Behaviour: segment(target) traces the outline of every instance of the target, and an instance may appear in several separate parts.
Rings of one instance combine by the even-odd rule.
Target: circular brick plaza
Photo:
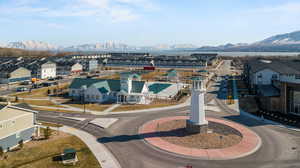
[[[177,116],[173,117],[162,118],[148,122],[141,127],[139,131],[140,136],[142,136],[146,142],[156,147],[165,151],[181,155],[210,160],[222,160],[233,159],[243,157],[251,154],[258,150],[261,144],[261,140],[259,136],[248,128],[236,123],[224,120],[213,118],[206,118],[209,123],[209,128],[210,132],[203,134],[188,134],[185,130],[185,121],[189,118],[186,116]]]

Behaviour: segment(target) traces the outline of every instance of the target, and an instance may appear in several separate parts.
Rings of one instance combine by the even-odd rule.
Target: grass
[[[113,79],[117,80],[120,79],[120,74],[119,73],[115,73],[115,74],[104,76],[99,77],[96,79]]]
[[[59,135],[52,135],[50,139],[48,140],[33,141],[25,144],[23,148],[19,150],[11,152],[6,153],[7,159],[0,161],[0,168],[60,168],[70,167],[77,168],[97,168],[101,167],[93,154],[81,140],[74,136],[72,136],[63,133],[59,133]],[[53,157],[60,155],[65,148],[73,148],[77,150],[77,155],[79,162],[74,166],[65,166],[58,162],[52,161]]]
[[[86,104],[85,107],[87,110],[98,111],[103,111],[110,107],[112,105],[100,104]],[[68,105],[78,108],[84,109],[84,105],[82,104],[68,104]]]
[[[151,81],[158,79],[160,79],[158,78],[162,76],[167,72],[161,71],[155,71],[151,72],[144,74],[141,75],[142,80]]]
[[[26,103],[30,105],[45,106],[58,107],[62,107],[60,106],[55,104],[48,100],[19,100],[18,102]]]
[[[26,92],[16,93],[9,96],[17,96],[21,98],[44,98],[48,96],[48,88],[49,90],[58,89],[64,89],[68,88],[69,84],[67,83],[63,84],[58,85],[60,86],[54,86],[41,88],[32,90],[29,94],[29,92]]]

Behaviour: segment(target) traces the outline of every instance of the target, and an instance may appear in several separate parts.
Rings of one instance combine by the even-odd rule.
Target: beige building
[[[0,105],[0,147],[5,151],[15,147],[22,141],[22,142],[26,142],[31,140],[33,136],[37,135],[38,133],[37,127],[36,124],[36,116],[37,112],[32,110],[27,109],[16,106],[7,105],[7,106]]]

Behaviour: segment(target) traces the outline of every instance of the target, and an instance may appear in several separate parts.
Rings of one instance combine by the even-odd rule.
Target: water
[[[149,53],[155,56],[160,55],[168,55],[173,56],[171,55],[178,56],[188,56],[195,53],[218,53],[220,57],[221,56],[300,56],[300,52],[201,52],[183,51],[154,51]]]

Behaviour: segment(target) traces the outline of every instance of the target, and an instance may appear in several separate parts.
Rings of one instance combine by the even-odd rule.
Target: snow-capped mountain
[[[115,50],[120,51],[130,50],[134,50],[137,48],[135,47],[131,47],[125,44],[120,43],[108,42],[107,43],[103,43],[87,44],[80,45],[74,46],[72,46],[64,48],[64,50],[73,51],[111,51]]]
[[[296,32],[289,33],[277,35],[268,38],[264,40],[249,44],[239,43],[241,44],[230,44],[218,46],[208,46],[202,47],[197,49],[197,51],[216,51],[237,52],[300,52],[300,31],[296,31]]]
[[[8,43],[5,47],[10,48],[25,49],[30,50],[58,50],[59,48],[58,46],[52,45],[45,42],[36,41],[30,40],[31,41],[16,42],[12,42]]]
[[[300,31],[296,31],[296,32],[289,33],[277,35],[271,37],[256,43],[254,44],[257,45],[278,45],[295,44],[300,44]]]

